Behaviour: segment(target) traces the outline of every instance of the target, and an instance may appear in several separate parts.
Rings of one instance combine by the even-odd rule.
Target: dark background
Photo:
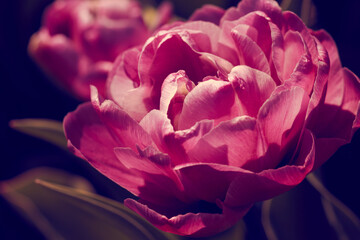
[[[41,140],[16,132],[8,127],[8,122],[13,119],[32,118],[47,118],[61,121],[68,111],[73,111],[80,102],[65,92],[60,90],[50,81],[30,58],[27,53],[27,46],[30,36],[39,29],[43,10],[52,0],[12,0],[3,2],[0,8],[0,125],[0,181],[12,178],[29,169],[39,166],[49,166],[64,169],[70,172],[81,175],[89,179],[94,185],[99,194],[115,198],[114,193],[102,187],[104,183],[112,186],[112,183],[87,166],[85,162],[76,158],[54,146]],[[321,0],[313,0],[317,10],[317,22],[314,27],[326,29],[336,41],[343,65],[353,71],[356,75],[360,76],[360,16],[358,12],[360,8],[360,1],[354,0],[331,1]],[[342,147],[320,170],[324,182],[330,191],[360,216],[359,198],[360,136],[359,130],[351,144]],[[15,211],[0,198],[0,236],[6,236],[10,233],[14,236],[27,236],[27,239],[41,239],[41,235],[17,215]],[[251,222],[258,213],[256,208],[244,219]],[[175,8],[176,13],[186,18],[190,11]],[[255,223],[248,231],[255,236],[258,230]],[[237,1],[227,1],[224,5],[229,5],[237,3]],[[318,228],[319,234],[315,234],[314,238],[321,235],[322,228]]]

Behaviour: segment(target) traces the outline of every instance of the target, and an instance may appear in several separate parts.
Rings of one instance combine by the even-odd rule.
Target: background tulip
[[[143,11],[140,5],[137,1],[127,0],[101,0],[97,1],[83,0],[58,0],[49,6],[43,18],[43,25],[39,31],[32,36],[29,45],[29,52],[40,66],[63,87],[83,100],[89,100],[89,86],[94,85],[101,91],[103,91],[108,73],[116,56],[128,48],[141,44],[147,39],[151,32],[146,25],[143,19]],[[152,20],[157,23],[151,27],[155,28],[168,21],[171,16],[171,8],[168,4],[164,4],[157,13],[158,20],[154,19]]]

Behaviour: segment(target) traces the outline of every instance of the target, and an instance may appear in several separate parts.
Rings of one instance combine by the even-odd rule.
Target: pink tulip
[[[81,105],[64,119],[64,126],[69,146],[76,155],[85,159],[99,171],[138,197],[138,200],[130,199],[125,200],[125,205],[145,218],[161,230],[181,235],[200,236],[209,236],[229,228],[242,218],[255,202],[266,200],[285,192],[299,184],[307,174],[321,165],[342,145],[348,143],[360,125],[359,103],[360,99],[360,83],[358,77],[341,65],[335,43],[325,31],[311,31],[293,12],[282,12],[275,0],[242,0],[238,6],[223,12],[215,7],[206,7],[198,10],[189,22],[175,24],[149,38],[143,46],[126,51],[117,58],[108,79],[106,96],[101,96],[96,87],[92,87],[91,95],[92,101]]]
[[[150,36],[150,31],[145,24],[143,19],[141,6],[136,1],[128,0],[58,0],[48,7],[43,19],[43,25],[39,31],[32,36],[29,45],[29,51],[38,64],[63,87],[82,100],[89,100],[90,94],[89,85],[95,85],[101,93],[104,93],[107,76],[112,67],[112,63],[119,54],[130,48],[144,43],[146,39]],[[171,7],[168,5],[163,5],[159,13],[156,26],[157,27],[168,21],[171,16]]]

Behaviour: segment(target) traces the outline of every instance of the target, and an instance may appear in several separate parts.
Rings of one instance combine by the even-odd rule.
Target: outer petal
[[[199,121],[205,119],[214,119],[216,124],[224,120],[230,119],[237,116],[237,111],[234,105],[235,103],[235,95],[232,87],[230,83],[221,81],[210,80],[203,82],[199,83],[185,98],[182,112],[180,116],[179,122],[179,126],[178,126],[180,130],[189,128]]]
[[[315,42],[318,44],[316,44],[318,52],[318,62],[317,71],[312,90],[311,97],[308,108],[307,113],[307,117],[308,119],[308,115],[320,104],[323,104],[325,100],[326,90],[327,85],[329,77],[330,63],[329,56],[326,50],[322,44],[318,41]],[[316,116],[320,118],[322,117],[320,116]]]
[[[317,51],[315,42],[314,38],[310,33],[308,29],[302,21],[295,13],[287,11],[286,10],[283,14],[284,19],[284,23],[286,23],[283,29],[284,36],[286,32],[291,30],[297,32],[299,32],[304,40],[309,51],[311,55],[312,61],[315,64],[317,64]]]
[[[271,49],[272,40],[271,37],[271,30],[269,24],[269,19],[263,12],[255,11],[257,12],[252,12],[237,20],[229,23],[232,29],[236,29],[237,32],[243,35],[245,35],[252,39],[262,50],[268,59]]]
[[[77,155],[82,158],[84,158],[95,168],[109,178],[129,191],[136,195],[140,194],[137,185],[142,185],[144,182],[142,178],[134,171],[129,170],[122,164],[118,161],[113,151],[113,148],[123,145],[115,139],[104,125],[98,116],[98,115],[90,103],[84,103],[78,107],[75,111],[66,115],[64,119],[64,130],[71,150]]]
[[[214,5],[206,5],[208,4],[204,5],[200,8],[196,10],[195,11],[191,16],[189,19],[191,21],[204,21],[211,22],[217,25],[219,25],[221,17],[224,15],[225,11],[225,10],[221,8]]]
[[[256,11],[260,11],[265,12],[267,16],[271,18],[272,22],[274,22],[280,28],[281,28],[283,20],[282,21],[282,16],[281,9],[277,2],[272,0],[259,0],[255,1],[251,0],[243,0],[238,4],[237,8],[231,8],[226,12],[221,20],[221,25],[224,21],[229,20],[235,20],[245,15],[250,12]]]
[[[264,72],[270,75],[271,74],[270,70],[270,66],[265,54],[262,50],[257,44],[257,43],[247,36],[242,34],[236,30],[236,28],[232,30],[231,35],[235,43],[237,49],[239,53],[240,60],[240,64],[242,65],[246,65]]]
[[[320,42],[324,47],[325,47],[330,59],[330,68],[329,79],[331,79],[331,81],[329,81],[329,85],[332,84],[332,80],[337,80],[336,75],[340,72],[342,67],[336,44],[330,35],[324,30],[318,30],[320,31],[312,32],[312,33]],[[331,85],[329,88],[332,89]]]
[[[201,199],[212,200],[216,199],[216,195],[221,198],[225,196],[225,204],[232,207],[241,206],[259,201],[263,201],[286,191],[299,184],[312,169],[315,156],[315,146],[313,137],[310,131],[306,130],[300,146],[299,153],[294,165],[287,165],[278,169],[270,169],[257,173],[240,168],[227,165],[204,163],[187,164],[176,168],[183,180],[185,189],[189,194],[193,194]],[[213,186],[210,188],[203,186]]]
[[[240,167],[254,171],[261,171],[264,164],[262,162],[259,158],[264,155],[266,148],[261,140],[261,134],[258,129],[256,120],[246,116],[242,116],[221,123],[207,134],[202,137],[194,147],[188,152],[191,162],[211,163],[215,163],[233,166]],[[215,189],[212,188],[211,191]]]
[[[240,218],[244,216],[251,206],[252,205],[248,205],[237,208],[230,208],[223,204],[222,206],[222,214],[200,213],[188,213],[184,215],[179,215],[169,218],[151,209],[145,205],[139,203],[131,199],[126,199],[124,203],[128,207],[142,216],[158,228],[164,231],[176,234],[195,237],[205,237],[213,235],[229,228],[235,224]]]
[[[173,133],[174,132],[173,127],[170,122],[166,115],[158,110],[153,110],[150,112],[141,120],[140,125],[151,137],[154,142],[160,151],[165,152],[167,152],[167,143],[166,143],[164,138],[168,135]]]
[[[167,155],[150,148],[148,148],[143,151],[139,149],[140,155],[137,154],[129,148],[115,148],[114,151],[119,161],[128,169],[137,171],[143,180],[143,184],[138,186],[138,190],[139,194],[137,196],[143,201],[157,205],[161,205],[169,207],[176,208],[176,205],[184,205],[184,202],[180,202],[180,200],[187,201],[186,195],[183,192],[183,187],[178,177],[171,167],[171,160]]]
[[[225,203],[231,206],[239,206],[251,202],[262,201],[271,198],[289,190],[300,183],[313,168],[315,157],[315,146],[314,139],[310,131],[306,130],[301,143],[298,157],[293,165],[287,165],[278,169],[273,169],[265,170],[257,174],[242,174],[233,181],[228,190]]]
[[[303,55],[306,54],[307,49],[305,44],[301,36],[298,32],[290,31],[289,31],[285,34],[284,41],[284,61],[283,74],[282,78],[285,80],[288,80],[290,76],[293,72],[294,71],[296,66],[300,60]]]
[[[292,88],[278,92],[276,92],[267,100],[259,111],[258,118],[259,126],[263,134],[263,140],[269,148],[267,155],[269,159],[263,169],[274,168],[284,156],[285,153],[289,153],[297,144],[298,139],[300,138],[302,129],[303,129],[305,116],[309,99],[303,89],[298,87],[292,87]],[[291,159],[291,156],[287,157]]]
[[[137,147],[145,148],[153,144],[152,140],[148,134],[140,125],[125,112],[118,107],[115,103],[109,100],[102,101],[98,95],[96,88],[92,86],[92,103],[99,115],[99,117],[104,124],[109,130],[114,138],[116,138],[119,143],[121,143],[121,146],[128,147],[134,150],[137,150]]]
[[[360,126],[360,81],[354,74],[347,69],[342,70],[344,84],[342,102],[340,106],[323,103],[319,104],[309,115],[309,126],[316,137],[317,156],[315,169],[323,163],[341,146],[349,142],[352,136]],[[326,116],[326,118],[318,117],[316,116]]]
[[[280,92],[282,89],[286,89],[291,87],[296,86],[303,88],[305,92],[308,96],[311,96],[313,89],[314,82],[316,77],[316,68],[313,62],[312,62],[310,53],[308,52],[305,44],[303,45],[304,53],[300,56],[296,56],[296,58],[300,57],[293,70],[291,65],[287,65],[290,75],[288,79],[284,78],[284,83],[275,90]],[[317,65],[319,65],[320,57],[317,57]],[[289,61],[294,60],[293,57],[290,57]],[[284,72],[287,72],[287,69],[284,69]],[[288,75],[284,75],[285,78]],[[289,53],[291,56],[291,51]],[[284,67],[286,67],[286,63],[285,65]],[[293,34],[297,35],[296,33]]]
[[[313,117],[310,123],[311,129],[317,138],[338,138],[342,139],[346,141],[350,141],[353,131],[352,129],[354,120],[357,118],[359,102],[360,100],[360,81],[353,73],[346,69],[343,69],[343,79],[344,83],[343,94],[343,100],[340,106],[333,105],[325,103],[320,105],[316,108],[314,110],[312,114],[316,114],[316,116],[328,116],[325,118],[318,118],[310,116],[308,117]]]
[[[221,30],[218,26],[210,22],[200,21],[190,21],[184,23],[179,26],[176,27],[172,30],[176,30],[179,29],[187,31],[191,34],[191,31],[195,33],[198,32],[202,33],[208,37],[210,41],[210,44],[211,48],[208,48],[206,52],[211,53],[216,51],[218,47],[218,44],[219,34]],[[195,42],[199,45],[203,45],[205,44],[197,41]],[[199,47],[203,50],[205,50],[203,46],[197,46],[198,49]],[[188,45],[191,45],[190,41]]]

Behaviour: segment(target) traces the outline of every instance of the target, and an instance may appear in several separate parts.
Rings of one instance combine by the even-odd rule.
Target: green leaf
[[[41,139],[49,142],[63,149],[67,150],[67,141],[64,134],[62,123],[54,120],[46,119],[21,119],[17,120],[12,120],[9,124],[12,128],[18,131]]]
[[[120,203],[95,194],[88,191],[92,188],[86,187],[78,188],[81,178],[72,176],[66,173],[47,169],[44,176],[44,172],[28,173],[26,177],[22,176],[1,185],[1,195],[18,209],[22,214],[39,228],[46,238],[56,239],[150,239],[158,240],[177,239],[175,235],[168,234],[161,231],[154,227],[144,219],[128,209]],[[35,178],[38,178],[37,183],[33,183]],[[80,186],[84,186],[83,182]]]

